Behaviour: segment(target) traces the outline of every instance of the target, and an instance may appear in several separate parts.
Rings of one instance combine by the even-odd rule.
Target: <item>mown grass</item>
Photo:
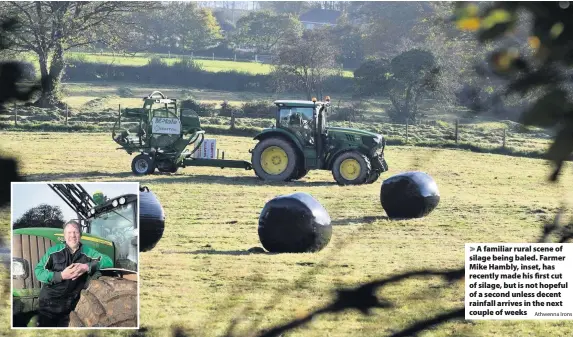
[[[138,181],[152,190],[162,203],[166,214],[166,232],[153,251],[141,253],[141,322],[151,336],[170,336],[172,326],[181,326],[198,336],[223,336],[232,319],[238,319],[236,332],[253,333],[307,313],[333,299],[333,290],[339,287],[353,287],[361,283],[415,269],[462,267],[464,259],[464,242],[531,242],[536,240],[544,222],[550,220],[569,192],[567,188],[573,181],[567,163],[561,182],[553,184],[546,181],[551,169],[546,161],[460,151],[391,146],[386,150],[390,169],[376,184],[356,187],[340,187],[334,184],[330,172],[314,171],[298,182],[266,184],[256,179],[250,170],[187,167],[174,174],[158,174],[142,177],[132,177],[129,166],[132,157],[118,150],[107,134],[42,133],[0,132],[0,151],[9,151],[20,160],[20,168],[28,180],[87,181]],[[395,310],[376,309],[370,317],[352,311],[318,317],[304,329],[286,333],[287,337],[360,336],[383,336],[441,311],[464,305],[464,282],[448,287],[436,280],[416,279],[387,288],[379,293],[397,304]],[[294,192],[307,192],[319,200],[329,213],[334,225],[332,241],[323,251],[313,254],[247,254],[246,249],[260,245],[256,229],[259,213],[267,201],[275,196]],[[441,196],[440,204],[434,212],[422,219],[393,221],[387,219],[379,201],[380,183],[388,176],[407,170],[425,170],[437,181]],[[424,337],[459,336],[567,336],[573,329],[572,321],[456,321],[419,335]],[[226,151],[226,158],[250,160],[248,149],[254,146],[254,140],[242,137],[217,136],[218,148]],[[88,336],[88,331],[45,331],[44,336]],[[9,212],[2,212],[0,234],[7,235]],[[14,331],[11,336],[35,336],[38,332]],[[132,333],[106,331],[105,336],[127,336]],[[2,310],[3,322],[7,322],[8,308]]]

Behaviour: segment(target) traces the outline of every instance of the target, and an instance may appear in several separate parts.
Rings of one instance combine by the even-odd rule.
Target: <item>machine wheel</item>
[[[372,171],[370,175],[366,181],[366,184],[371,184],[377,181],[380,176],[380,172],[376,171]]]
[[[144,175],[153,173],[155,169],[154,162],[151,156],[144,154],[139,154],[133,159],[132,164],[132,172],[137,175]]]
[[[332,171],[334,178],[339,185],[358,185],[366,183],[367,179],[371,174],[371,163],[365,156],[360,153],[353,151],[349,152],[345,152],[337,157],[333,164]]]
[[[105,276],[90,281],[87,289],[81,291],[80,299],[75,308],[70,314],[69,327],[137,327],[137,282],[122,278]]]
[[[298,156],[293,146],[288,142],[280,138],[268,138],[258,143],[255,147],[252,153],[252,165],[255,172],[258,177],[264,180],[273,181],[287,181],[291,179],[297,171],[298,167]]]

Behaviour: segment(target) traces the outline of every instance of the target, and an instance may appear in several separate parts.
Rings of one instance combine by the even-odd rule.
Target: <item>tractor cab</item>
[[[115,249],[112,257],[115,262],[115,268],[125,269],[137,272],[138,259],[137,196],[133,194],[127,194],[115,198],[95,207],[90,210],[90,217],[81,222],[85,233],[107,240],[113,243]]]
[[[327,95],[325,102],[318,102],[314,97],[312,101],[286,100],[278,100],[274,102],[278,109],[277,111],[276,126],[294,134],[305,147],[314,148],[323,140],[326,135],[326,114],[330,106],[330,100]]]

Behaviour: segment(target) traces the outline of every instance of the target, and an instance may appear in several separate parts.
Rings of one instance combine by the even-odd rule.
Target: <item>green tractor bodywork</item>
[[[366,131],[348,128],[328,127],[325,119],[330,110],[330,104],[328,100],[326,102],[277,100],[274,104],[277,106],[276,125],[271,128],[265,129],[254,138],[260,141],[252,152],[252,165],[257,175],[264,180],[281,181],[300,179],[310,170],[331,170],[335,180],[342,185],[372,183],[376,181],[381,173],[387,171],[388,167],[384,157],[385,140],[382,135]]]
[[[161,92],[155,91],[145,98],[143,108],[127,109],[121,111],[112,131],[112,139],[124,150],[129,154],[140,152],[132,161],[132,172],[138,175],[150,174],[157,170],[161,172],[176,172],[179,167],[194,166],[203,166],[240,168],[251,169],[251,164],[245,161],[234,160],[193,158],[192,155],[199,150],[203,142],[205,131],[201,129],[199,117],[193,110],[179,109],[177,99],[167,99]],[[139,121],[134,134],[126,130],[119,132],[115,129],[121,128],[122,118],[133,118]],[[189,145],[193,146],[192,150],[187,149]]]
[[[132,193],[114,198],[92,208],[85,219],[80,220],[83,228],[81,241],[83,245],[90,247],[111,258],[114,263],[113,268],[101,270],[99,275],[136,274],[138,270],[137,211],[137,196]],[[12,260],[13,290],[13,304],[14,326],[25,326],[37,311],[39,294],[42,286],[34,274],[34,270],[38,262],[50,247],[64,242],[63,229],[43,227],[39,228],[22,228],[13,230],[13,256]]]

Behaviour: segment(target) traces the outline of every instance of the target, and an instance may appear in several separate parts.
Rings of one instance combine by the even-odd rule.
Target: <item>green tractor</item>
[[[370,184],[376,181],[382,173],[389,169],[384,156],[385,140],[382,135],[361,130],[335,127],[327,127],[326,117],[330,110],[330,100],[327,96],[324,102],[312,101],[282,100],[274,101],[277,107],[276,118],[276,125],[263,131],[254,138],[259,142],[251,152],[251,162],[239,160],[224,160],[224,153],[220,160],[217,152],[217,157],[203,158],[195,154],[201,153],[205,131],[201,129],[199,118],[194,111],[178,108],[177,99],[168,99],[161,93],[156,91],[144,98],[144,108],[134,108],[121,111],[112,131],[112,139],[129,154],[138,153],[132,160],[132,172],[137,175],[152,174],[155,170],[174,173],[181,167],[192,166],[229,167],[234,168],[253,169],[258,177],[267,181],[287,181],[301,179],[311,170],[331,170],[336,182],[341,185],[351,185]],[[136,129],[119,131],[122,125],[122,119],[136,119]],[[154,104],[159,104],[159,108],[154,108]],[[193,150],[187,149],[191,145]]]
[[[138,317],[137,297],[138,251],[138,210],[138,196],[134,194],[121,195],[97,204],[81,185],[69,184],[47,184],[59,196],[75,211],[82,226],[81,243],[110,257],[115,265],[111,268],[103,269],[90,278],[87,288],[82,291],[79,302],[70,314],[69,327],[137,327]],[[13,281],[13,327],[35,326],[40,291],[43,284],[38,281],[34,273],[35,266],[49,248],[64,241],[63,229],[43,227],[36,228],[20,228],[13,231],[12,277]],[[150,193],[148,188],[140,188],[140,193]],[[156,236],[153,246],[161,238]],[[149,203],[147,194],[144,199]],[[140,227],[145,225],[140,220]],[[148,210],[150,205],[144,205]]]
[[[254,138],[259,141],[252,152],[252,165],[258,177],[264,180],[275,181],[284,181],[300,179],[306,175],[309,171],[314,169],[331,171],[336,182],[340,185],[349,185],[370,184],[376,181],[382,172],[389,170],[384,157],[385,140],[383,136],[375,133],[353,129],[327,126],[326,117],[330,110],[330,100],[327,95],[325,102],[288,100],[278,100],[274,102],[278,108],[276,114],[276,125],[263,131]]]

